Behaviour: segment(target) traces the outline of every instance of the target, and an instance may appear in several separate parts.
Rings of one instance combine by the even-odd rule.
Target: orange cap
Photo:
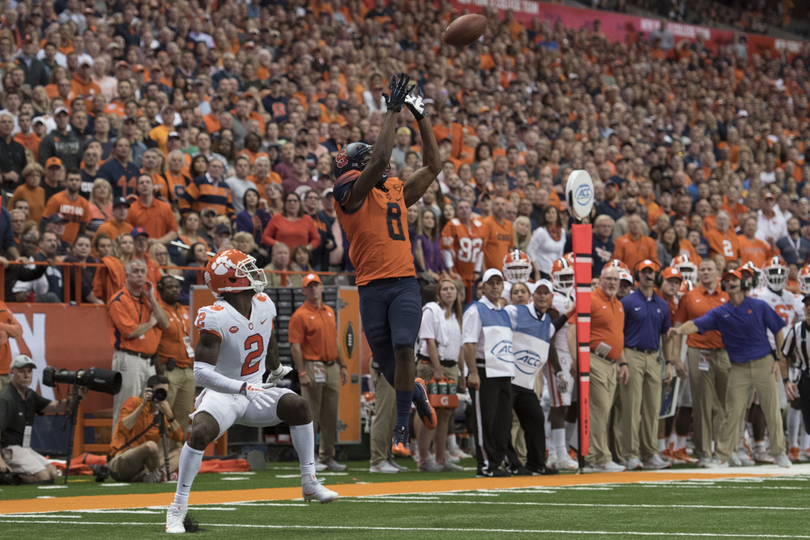
[[[320,278],[317,274],[311,273],[306,275],[303,279],[302,284],[303,287],[307,287],[309,285],[314,282],[321,283],[322,283]]]
[[[61,159],[57,157],[50,157],[46,162],[46,168],[48,168],[54,166],[62,167],[63,164]]]
[[[668,267],[661,272],[661,276],[664,281],[671,278],[675,278],[683,280],[683,277],[678,268]]]

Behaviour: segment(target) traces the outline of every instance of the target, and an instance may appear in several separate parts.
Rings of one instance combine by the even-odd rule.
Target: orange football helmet
[[[789,270],[785,261],[781,256],[772,256],[762,268],[763,274],[764,284],[769,288],[776,292],[781,292],[787,283]]]
[[[257,293],[262,292],[268,284],[265,273],[257,267],[255,258],[235,249],[229,249],[218,254],[209,260],[204,273],[205,283],[213,293],[219,295],[225,293],[253,290]]]
[[[551,279],[554,290],[567,295],[573,292],[575,288],[574,255],[570,252],[553,262],[551,274]]]
[[[620,272],[624,271],[628,273],[632,273],[628,265],[622,261],[618,259],[612,259],[608,264],[608,266],[616,267]]]
[[[678,269],[681,273],[685,281],[696,283],[698,275],[698,266],[693,262],[688,254],[682,254],[673,258],[670,266]]]
[[[505,278],[510,282],[514,283],[523,282],[527,282],[532,274],[533,266],[527,255],[522,250],[514,249],[508,252],[503,261],[503,273]]]
[[[805,295],[810,294],[810,265],[806,265],[801,268],[798,274],[797,278],[800,292]]]
[[[688,292],[694,289],[694,285],[691,281],[682,280],[681,284],[677,293],[675,297],[679,300]]]

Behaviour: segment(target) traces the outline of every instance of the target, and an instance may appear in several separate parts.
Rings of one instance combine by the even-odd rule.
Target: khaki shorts
[[[431,363],[425,363],[418,360],[416,370],[416,376],[423,379],[426,384],[433,379],[433,367]],[[459,375],[459,371],[458,364],[451,367],[440,366],[446,379],[451,379],[458,383]]]
[[[9,468],[11,473],[15,474],[34,475],[44,470],[50,463],[47,459],[30,448],[14,445],[0,450],[3,460]]]

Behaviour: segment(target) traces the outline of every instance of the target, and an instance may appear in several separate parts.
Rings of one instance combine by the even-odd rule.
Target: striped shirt
[[[808,343],[810,331],[810,327],[805,320],[794,324],[787,333],[782,348],[782,352],[789,361],[792,360],[792,365],[797,367],[806,375],[810,376],[810,344]]]
[[[196,178],[186,187],[184,204],[179,205],[182,213],[187,213],[191,210],[195,211],[199,213],[207,207],[211,207],[216,211],[218,215],[225,215],[232,220],[234,213],[232,202],[231,190],[228,185],[223,181],[213,182],[207,172],[206,175],[200,176]]]

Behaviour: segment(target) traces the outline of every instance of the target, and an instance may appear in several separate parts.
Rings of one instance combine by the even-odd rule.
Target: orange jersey
[[[741,266],[751,261],[757,268],[761,268],[774,254],[769,245],[765,242],[756,238],[750,240],[744,235],[737,236],[739,248],[740,260]]]
[[[725,257],[726,261],[738,260],[740,256],[740,246],[737,235],[730,229],[723,234],[718,229],[713,229],[706,232],[704,236],[708,242],[710,247],[710,256],[713,257],[718,253],[722,253]]]
[[[415,276],[415,269],[407,225],[407,208],[405,204],[403,191],[404,183],[393,176],[385,181],[386,192],[376,188],[372,189],[360,207],[350,213],[345,212],[336,199],[335,206],[340,224],[346,232],[350,244],[349,257],[356,269],[357,276],[356,285],[361,286],[380,279]]]
[[[471,285],[474,280],[474,273],[477,262],[482,253],[483,241],[481,228],[484,224],[477,218],[472,218],[469,227],[461,223],[459,219],[455,218],[446,224],[442,232],[442,250],[448,250],[453,252],[454,271],[460,275],[467,286]]]
[[[90,210],[88,201],[79,194],[74,202],[69,199],[66,191],[61,191],[51,196],[47,203],[43,215],[46,218],[52,214],[57,213],[62,213],[67,220],[64,233],[61,238],[72,245],[81,228],[81,224],[87,224],[90,220],[89,212]]]
[[[501,271],[503,264],[503,260],[513,243],[513,231],[511,222],[504,219],[503,224],[498,224],[495,220],[494,216],[488,216],[482,220],[481,236],[483,240],[484,269],[495,268]]]
[[[613,257],[622,261],[633,271],[636,265],[642,260],[649,259],[660,264],[657,255],[657,244],[651,237],[647,236],[641,235],[638,240],[633,240],[632,235],[628,233],[619,237],[615,242]]]
[[[41,139],[33,132],[27,135],[25,135],[20,132],[15,135],[13,139],[17,142],[21,144],[24,148],[31,151],[33,155],[35,162],[38,158],[38,150]]]

